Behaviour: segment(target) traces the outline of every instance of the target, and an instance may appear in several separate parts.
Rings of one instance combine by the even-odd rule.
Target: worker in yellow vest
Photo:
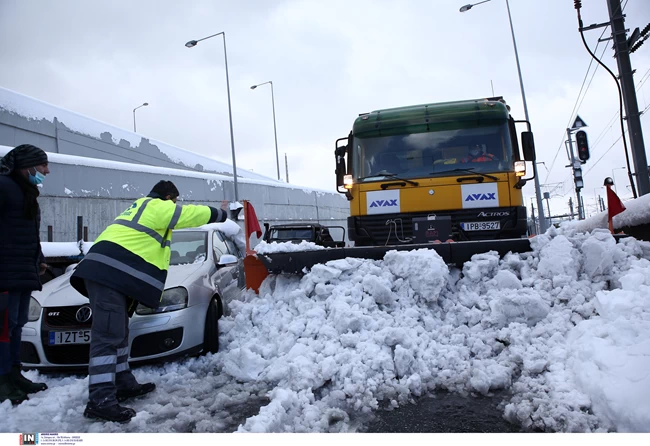
[[[202,205],[176,205],[179,191],[171,181],[159,181],[147,196],[137,200],[114,220],[98,237],[88,253],[76,268],[70,280],[73,287],[82,294],[89,298],[92,312],[92,318],[89,369],[89,400],[84,413],[84,417],[119,422],[128,422],[136,414],[134,410],[118,404],[126,399],[147,394],[155,389],[155,383],[139,384],[129,369],[128,320],[139,303],[154,309],[158,308],[162,297],[171,255],[170,247],[172,230],[225,221],[228,216],[224,210]]]

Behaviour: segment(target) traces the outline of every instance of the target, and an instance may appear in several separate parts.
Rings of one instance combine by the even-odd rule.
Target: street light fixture
[[[136,113],[135,115],[136,110],[142,107],[150,105],[146,102],[143,103],[143,104],[133,109],[133,128],[134,134],[136,131]]]
[[[231,103],[229,83],[229,77],[227,59],[226,42],[225,31],[196,40],[190,40],[185,45],[186,47],[191,48],[197,45],[201,41],[221,35],[223,36],[223,42],[225,66],[227,90],[228,106],[229,116],[230,134],[232,155],[234,190],[234,197],[235,201],[238,201],[238,185],[236,165],[236,161],[234,139],[232,118]]]
[[[271,88],[272,98],[273,121],[274,127],[275,147],[276,153],[277,175],[279,181],[281,180],[280,175],[279,161],[279,157],[277,139],[276,120],[275,115],[274,96],[273,85],[272,81],[268,81],[263,83],[251,86],[250,89],[253,90],[262,85],[270,84]]]
[[[519,59],[512,20],[508,0],[506,0],[508,14],[513,44],[517,67],[524,110],[525,117],[526,121],[530,122],[528,113],[527,106]],[[534,161],[532,164],[533,169],[534,181],[537,204],[539,211],[540,232],[544,233],[548,227],[544,212],[542,201],[542,195],[539,180],[537,165]],[[460,12],[465,12],[477,5],[491,1],[492,0],[486,0],[473,4],[468,4],[460,8]]]

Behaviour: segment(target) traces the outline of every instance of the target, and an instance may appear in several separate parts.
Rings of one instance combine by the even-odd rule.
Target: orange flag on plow
[[[248,200],[244,200],[244,221],[246,241],[246,255],[244,259],[244,268],[246,280],[246,287],[252,289],[256,292],[259,292],[259,288],[264,279],[268,276],[268,272],[266,268],[257,257],[254,250],[250,249],[250,237],[254,232],[259,240],[262,235],[262,231],[254,209]]]
[[[614,232],[613,227],[613,217],[621,213],[626,209],[617,194],[612,190],[611,185],[607,184],[606,186],[607,190],[608,210],[608,222],[610,231],[613,235]]]

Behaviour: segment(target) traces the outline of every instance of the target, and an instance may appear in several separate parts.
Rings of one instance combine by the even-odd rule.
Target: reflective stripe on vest
[[[164,292],[164,283],[151,276],[136,269],[124,263],[110,257],[100,254],[90,252],[90,253],[85,256],[84,260],[87,259],[102,263],[112,267],[128,274]]]
[[[162,248],[169,247],[171,244],[171,240],[165,240],[169,230],[162,236],[155,230],[140,224],[138,222],[151,198],[147,198],[142,204],[135,215],[131,220],[119,219],[115,219],[113,223],[133,229],[148,235],[155,239],[160,244]],[[182,208],[177,205],[170,224],[171,229],[176,224],[180,216]]]
[[[170,231],[170,230],[174,229],[180,218],[182,211],[182,206],[178,205],[177,204],[173,214],[164,236],[163,240],[167,237]],[[161,241],[161,246],[163,246],[162,242]]]

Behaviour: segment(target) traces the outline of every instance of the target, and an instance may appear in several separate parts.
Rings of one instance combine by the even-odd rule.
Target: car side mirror
[[[231,254],[223,254],[219,259],[218,263],[216,263],[220,266],[225,266],[234,265],[238,263],[238,258],[235,256]]]

